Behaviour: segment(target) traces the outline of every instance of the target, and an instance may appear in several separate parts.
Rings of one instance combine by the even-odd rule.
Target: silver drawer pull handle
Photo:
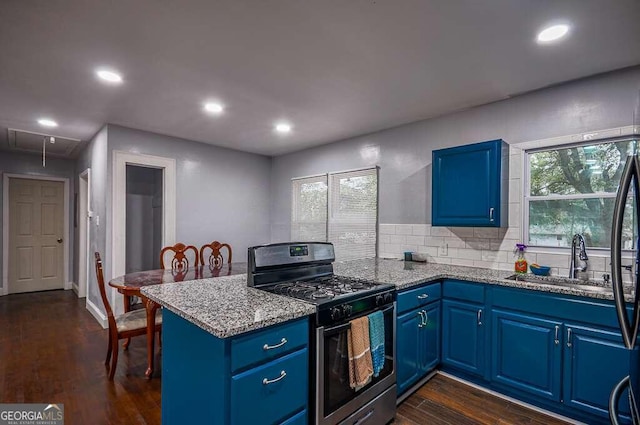
[[[571,348],[572,346],[572,340],[571,342],[572,336],[572,332],[571,328],[568,328],[567,331],[567,347]]]
[[[477,312],[477,323],[478,325],[482,325],[482,311],[480,308]]]
[[[286,338],[282,338],[280,343],[277,344],[272,346],[266,344],[263,346],[263,350],[269,350],[273,349],[278,348],[284,345],[288,342]]]
[[[555,345],[558,345],[559,343],[559,327],[557,324],[555,327],[555,336],[554,341]]]
[[[424,326],[424,322],[423,311],[419,311],[418,313],[420,317],[420,323],[418,325],[419,328],[422,328]]]
[[[283,379],[287,375],[285,371],[283,370],[282,370],[279,377],[271,380],[264,378],[262,382],[264,386],[265,385],[271,384],[279,381]]]
[[[489,213],[489,217],[491,222],[495,221],[494,220],[494,208],[490,208]]]
[[[426,299],[430,296],[427,294],[421,294],[423,295],[418,295],[417,298],[420,299]]]

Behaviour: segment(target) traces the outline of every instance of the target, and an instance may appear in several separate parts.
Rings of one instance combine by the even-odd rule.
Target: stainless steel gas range
[[[311,357],[310,364],[314,366],[310,372],[310,399],[311,411],[310,422],[323,425],[346,424],[385,424],[395,417],[396,403],[395,341],[395,286],[333,275],[333,264],[335,260],[334,246],[330,243],[307,242],[264,245],[249,248],[248,259],[248,285],[278,294],[302,300],[316,305],[316,313],[312,323]],[[370,315],[375,312],[381,312],[383,327],[384,353],[382,362],[377,356],[377,373],[364,385],[355,389],[349,375],[349,360],[347,343],[353,320]]]

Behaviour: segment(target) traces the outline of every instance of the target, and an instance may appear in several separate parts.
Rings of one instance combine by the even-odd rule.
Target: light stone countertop
[[[181,317],[219,338],[230,337],[290,320],[307,316],[316,312],[314,305],[247,286],[246,274],[230,276],[142,287],[141,293]]]
[[[316,311],[313,304],[274,294],[258,289],[247,287],[246,274],[240,274],[231,276],[143,287],[141,290],[144,295],[171,311],[219,338],[226,338],[294,319],[311,315]],[[334,263],[334,274],[358,278],[379,282],[395,284],[398,291],[422,284],[443,279],[454,279],[540,291],[609,300],[614,299],[611,291],[595,292],[573,287],[568,287],[555,284],[559,279],[552,277],[547,279],[548,283],[531,283],[504,279],[515,273],[508,271],[428,263],[408,262],[397,260],[372,258]],[[583,283],[595,286],[604,286],[603,282],[589,281]],[[627,302],[633,302],[632,296],[628,294],[624,296]],[[567,283],[569,279],[560,279]]]
[[[405,262],[401,260],[368,258],[370,259],[353,260],[334,263],[334,274],[344,276],[354,277],[381,283],[390,283],[395,284],[397,289],[401,290],[422,284],[443,279],[453,279],[548,292],[609,300],[614,300],[612,289],[608,291],[597,292],[579,288],[580,284],[603,287],[606,285],[601,281],[590,280],[586,281],[571,280],[552,276],[548,277],[541,277],[535,276],[540,282],[533,283],[506,279],[506,277],[513,275],[513,271],[498,270],[430,263],[410,262]],[[625,296],[626,302],[633,302],[633,296],[628,292]],[[575,284],[571,287],[559,285],[559,282]]]

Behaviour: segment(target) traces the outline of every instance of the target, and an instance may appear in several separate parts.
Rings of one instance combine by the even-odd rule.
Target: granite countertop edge
[[[253,288],[246,287],[246,275],[236,275],[235,279],[223,277],[143,287],[141,291],[143,295],[161,306],[218,338],[223,339],[244,334],[270,326],[305,317],[315,313],[315,305],[273,294]],[[231,304],[227,305],[219,304],[214,314],[205,303],[198,305],[198,299],[204,296],[209,296],[215,298],[224,298],[226,292],[224,287],[212,285],[203,290],[197,286],[214,282],[224,282],[225,278],[232,285],[245,285],[239,289],[244,297],[257,299],[255,305],[245,308],[255,320],[244,320],[236,314],[241,306]],[[266,310],[265,318],[255,319],[258,310]],[[172,294],[171,290],[180,287],[182,293]],[[192,294],[184,290],[190,286],[195,288]],[[241,281],[236,276],[243,276]]]

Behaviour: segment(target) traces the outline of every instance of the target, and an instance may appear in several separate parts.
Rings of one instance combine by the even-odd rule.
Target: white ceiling
[[[44,115],[58,120],[60,127],[45,132],[87,140],[108,122],[252,152],[275,155],[378,130],[505,98],[552,84],[633,65],[640,64],[640,0],[430,0],[222,0],[108,0],[1,1],[0,6],[0,126],[43,132],[34,121]],[[558,18],[571,22],[572,30],[566,41],[543,47],[534,43],[537,31]],[[103,65],[113,66],[124,74],[125,83],[118,87],[103,85],[94,78],[94,68]],[[221,99],[228,107],[220,118],[204,115],[201,104],[207,99]],[[278,119],[288,119],[295,127],[287,136],[274,134],[271,124]],[[7,144],[5,128],[0,128],[0,145]]]

